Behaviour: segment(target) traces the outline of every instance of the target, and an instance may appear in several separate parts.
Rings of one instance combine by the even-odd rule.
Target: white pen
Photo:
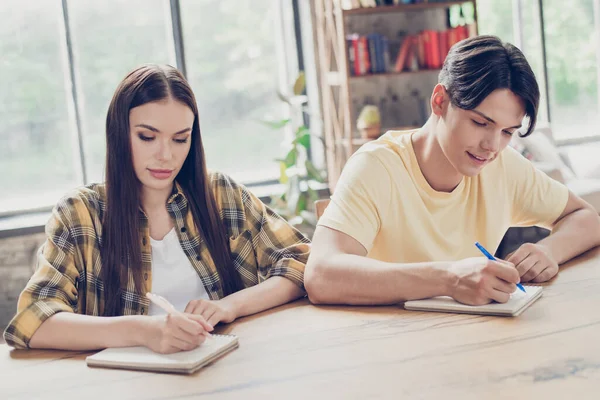
[[[153,303],[158,306],[166,312],[170,314],[176,314],[180,313],[168,300],[161,296],[153,293],[147,292],[146,297]],[[208,338],[210,338],[213,336],[209,333],[205,329],[202,334]]]

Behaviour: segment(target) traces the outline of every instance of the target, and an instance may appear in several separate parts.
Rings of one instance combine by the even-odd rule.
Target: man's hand
[[[541,245],[530,243],[525,243],[507,257],[507,261],[513,263],[516,267],[522,282],[534,282],[539,283],[548,281],[558,273],[559,268],[558,264],[554,259],[547,248]]]
[[[459,302],[470,305],[482,305],[495,301],[501,303],[505,303],[509,300],[510,296],[516,289],[516,283],[519,283],[519,276],[513,264],[500,260],[494,261],[481,257],[464,259],[453,263],[449,269],[453,277],[453,283],[450,290],[450,296]]]

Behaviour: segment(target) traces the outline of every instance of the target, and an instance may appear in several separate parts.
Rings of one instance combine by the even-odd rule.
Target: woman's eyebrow
[[[136,127],[140,127],[145,128],[149,130],[157,133],[161,133],[161,131],[154,127],[150,125],[144,124],[138,124],[134,126]],[[192,129],[188,127],[188,128],[183,129],[173,134],[175,134],[175,135],[179,134],[184,133],[191,130]]]

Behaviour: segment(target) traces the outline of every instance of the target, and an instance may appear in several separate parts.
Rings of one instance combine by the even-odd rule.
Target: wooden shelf
[[[361,138],[356,125],[357,117],[354,102],[368,92],[372,92],[376,96],[390,84],[417,82],[421,90],[433,83],[433,79],[440,73],[440,69],[426,69],[415,71],[389,72],[355,76],[350,75],[353,65],[349,63],[347,36],[350,29],[354,32],[364,34],[375,29],[395,36],[394,32],[398,29],[416,33],[426,29],[439,30],[445,28],[449,11],[462,5],[473,6],[475,27],[477,27],[477,0],[454,0],[439,2],[432,0],[424,0],[416,4],[402,4],[370,8],[342,9],[343,0],[313,0],[314,4],[316,41],[318,53],[317,61],[321,80],[320,90],[323,120],[323,134],[330,145],[327,150],[329,189],[334,189],[346,161],[356,149],[370,140]],[[409,116],[395,119],[397,125],[414,123]],[[400,90],[404,91],[412,90],[407,87]],[[384,134],[388,129],[381,129]],[[393,69],[393,63],[388,68]]]
[[[359,15],[376,14],[394,12],[400,12],[415,11],[427,9],[443,8],[447,8],[451,6],[472,2],[469,0],[463,0],[461,1],[453,1],[443,2],[425,3],[398,5],[381,6],[373,7],[351,9],[342,11],[343,16]]]
[[[395,77],[403,75],[410,75],[428,73],[439,73],[442,69],[419,69],[421,70],[413,71],[389,72],[383,73],[367,74],[365,75],[349,76],[349,80],[358,80],[367,78],[382,77]]]

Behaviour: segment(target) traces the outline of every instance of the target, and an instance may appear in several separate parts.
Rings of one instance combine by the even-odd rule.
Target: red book
[[[448,30],[448,46],[449,48],[460,41],[458,27],[456,27]]]
[[[448,40],[449,34],[449,30],[444,30],[446,31],[439,32],[439,39],[440,57],[441,63],[440,67],[442,66],[449,51]]]
[[[469,35],[468,29],[466,25],[461,25],[456,28],[458,32],[459,41],[466,39],[470,36]]]
[[[440,43],[439,32],[432,30],[427,30],[427,35],[429,39],[429,68],[436,69],[441,67],[442,63],[440,56]]]
[[[430,51],[431,46],[429,38],[429,36],[426,31],[424,31],[419,34],[422,46],[422,67],[427,69],[430,68],[431,62],[431,49]]]
[[[353,59],[353,65],[352,67],[354,71],[354,75],[357,76],[361,75],[360,70],[360,62],[359,49],[358,40],[359,36],[357,35],[352,35],[351,39],[352,45],[352,50],[354,54]]]
[[[418,53],[418,47],[417,38],[415,37],[411,37],[411,44],[405,64],[405,69],[412,71],[418,70],[419,68],[418,59],[417,61]]]
[[[417,59],[418,64],[420,68],[426,68],[425,51],[425,41],[422,34],[419,34],[414,37],[415,48]]]
[[[367,38],[363,36],[364,37],[360,37],[358,41],[359,47],[360,63],[361,71],[360,75],[365,75],[370,69],[370,63],[369,58]]]
[[[395,63],[394,70],[395,72],[399,72],[403,70],[406,64],[407,56],[412,46],[412,36],[406,36],[401,46]]]

